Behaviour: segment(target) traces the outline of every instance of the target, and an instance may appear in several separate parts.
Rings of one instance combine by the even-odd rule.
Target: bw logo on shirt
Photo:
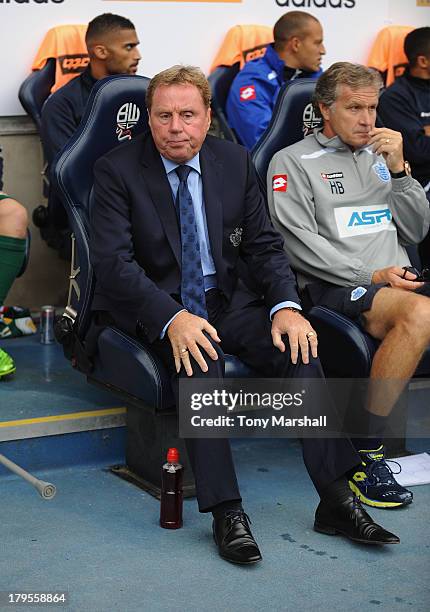
[[[286,174],[282,175],[274,175],[272,179],[272,188],[275,193],[275,191],[286,192],[287,190],[287,182],[288,178]]]
[[[240,88],[240,100],[243,101],[247,101],[256,99],[256,89],[254,85],[251,85]]]
[[[129,140],[133,137],[131,132],[133,128],[138,122],[140,118],[140,109],[136,104],[129,102],[131,103],[126,103],[121,106],[117,113],[117,125],[116,132],[119,142],[128,139]]]

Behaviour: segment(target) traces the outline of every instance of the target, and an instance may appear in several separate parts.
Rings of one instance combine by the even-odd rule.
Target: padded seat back
[[[93,271],[89,260],[89,224],[93,178],[93,166],[98,159],[119,144],[145,131],[148,127],[148,123],[145,97],[149,78],[138,76],[119,75],[100,80],[94,85],[87,103],[86,111],[76,132],[54,164],[52,175],[57,190],[66,209],[71,229],[76,239],[77,265],[71,275],[76,277],[76,282],[70,296],[69,303],[78,314],[78,334],[81,338],[85,335],[89,322],[94,285]]]
[[[218,52],[211,65],[210,74],[219,66],[231,66],[239,62],[241,70],[245,63],[258,58],[264,55],[268,44],[273,43],[273,27],[262,25],[244,24],[246,25],[235,25],[228,30]]]
[[[282,87],[278,96],[270,123],[266,130],[252,151],[251,155],[256,171],[260,187],[265,196],[267,192],[266,176],[269,164],[274,154],[285,147],[295,143],[321,124],[321,119],[315,116],[312,104],[312,98],[317,80],[311,79],[301,79],[287,84]]]
[[[31,66],[32,70],[38,70],[43,69],[47,61],[53,58],[55,61],[55,71],[54,80],[51,90],[51,94],[81,73],[82,73],[89,64],[89,58],[85,38],[87,28],[87,24],[62,24],[50,28],[46,33],[42,41]]]
[[[27,114],[32,118],[36,125],[39,132],[41,124],[41,110],[44,103],[50,94],[51,89],[55,82],[56,60],[53,58],[49,58],[43,68],[39,70],[35,70],[24,80],[19,89],[18,96],[20,102]]]
[[[404,52],[404,40],[408,33],[413,30],[413,26],[395,25],[391,25],[383,28],[379,31],[372,45],[367,62],[368,66],[374,68],[380,72],[385,76],[385,86],[388,87],[400,76],[404,73],[405,69],[408,65],[408,60]]]
[[[233,142],[238,142],[237,138],[234,132],[230,127],[228,123],[225,111],[226,103],[229,91],[232,83],[239,70],[239,64],[238,62],[230,66],[221,66],[215,69],[213,73],[209,75],[208,80],[211,88],[212,96],[211,106],[215,116],[219,122],[219,126],[225,139],[229,140]]]

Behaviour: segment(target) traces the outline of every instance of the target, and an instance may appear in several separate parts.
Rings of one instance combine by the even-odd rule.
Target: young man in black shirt
[[[405,37],[404,48],[409,64],[404,74],[400,77],[382,94],[378,107],[378,113],[385,126],[401,132],[403,137],[404,154],[411,166],[412,176],[418,180],[424,189],[430,203],[430,27],[422,27],[412,31]],[[420,247],[420,253],[423,265],[430,266],[430,238],[428,234]]]

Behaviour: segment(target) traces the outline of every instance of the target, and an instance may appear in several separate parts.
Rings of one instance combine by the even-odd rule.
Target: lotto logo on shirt
[[[256,99],[256,90],[254,85],[249,85],[251,86],[247,86],[240,88],[240,100],[243,101],[247,101]]]
[[[272,185],[273,191],[282,192],[286,192],[287,190],[287,175],[274,175],[272,181]]]

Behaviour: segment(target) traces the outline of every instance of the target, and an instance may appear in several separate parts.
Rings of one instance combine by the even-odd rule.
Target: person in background
[[[242,146],[207,135],[210,123],[210,87],[200,68],[176,65],[152,77],[146,94],[150,131],[102,156],[95,164],[94,203],[91,220],[90,253],[96,279],[95,296],[92,305],[95,327],[111,323],[146,342],[160,358],[170,373],[177,406],[179,398],[179,377],[224,378],[224,352],[233,353],[264,377],[323,378],[317,354],[317,337],[309,321],[302,316],[296,285],[280,237],[270,223],[248,152]],[[195,479],[199,511],[213,514],[213,534],[221,558],[240,564],[256,563],[262,558],[242,505],[229,440],[225,439],[186,439],[186,444]],[[359,457],[348,439],[303,439],[305,465],[322,499],[315,514],[315,530],[329,534],[341,533],[352,540],[368,544],[394,544],[400,539],[373,522],[350,491],[344,474],[359,463]],[[259,294],[252,294],[239,280],[238,261],[242,256],[258,283]]]
[[[28,222],[27,212],[24,206],[2,191],[3,186],[2,179],[2,159],[0,158],[0,295],[0,338],[29,334],[35,332],[34,324],[30,317],[28,312],[18,308],[5,308],[4,303],[7,295],[24,262],[26,247],[26,237]],[[11,356],[5,351],[0,348],[0,380],[4,377],[11,375],[16,371],[16,366]]]
[[[48,163],[51,163],[56,154],[60,151],[74,133],[80,122],[91,90],[96,81],[110,75],[123,74],[136,75],[141,56],[138,49],[139,41],[134,25],[129,19],[115,14],[106,13],[96,17],[89,23],[85,38],[89,56],[89,64],[83,73],[59,89],[48,98],[43,107],[41,123],[41,137]]]
[[[349,476],[351,489],[368,505],[385,508],[407,505],[412,502],[412,493],[398,483],[385,459],[383,437],[386,432],[388,417],[430,342],[430,283],[418,282],[417,272],[408,269],[411,265],[405,245],[418,243],[429,230],[430,212],[424,191],[418,182],[410,176],[404,160],[401,134],[388,128],[375,128],[381,77],[375,70],[346,62],[339,62],[332,65],[318,80],[314,96],[315,113],[323,118],[324,125],[302,140],[276,153],[268,169],[268,204],[274,226],[284,237],[286,251],[298,276],[298,282],[308,307],[320,305],[342,313],[355,320],[368,334],[381,341],[373,358],[370,376],[369,396],[363,409],[362,421],[369,423],[368,431],[373,438],[353,439],[363,464]]]
[[[46,172],[49,178],[50,166],[57,155],[74,134],[82,118],[92,87],[98,80],[111,75],[125,74],[132,75],[136,74],[141,56],[138,49],[139,41],[134,25],[128,18],[106,12],[94,18],[88,25],[85,38],[90,62],[84,72],[53,93],[44,104],[41,117],[41,138],[48,167]],[[70,259],[70,233],[66,212],[57,194],[50,189],[47,209],[39,206],[33,215],[34,222],[41,230],[41,235],[48,245],[57,250],[61,258]]]
[[[280,89],[286,82],[301,78],[317,78],[321,72],[321,62],[325,51],[322,26],[316,17],[308,13],[300,11],[290,11],[279,18],[274,27],[274,43],[268,46],[265,55],[261,58],[248,62],[235,78],[229,92],[226,105],[227,119],[241,143],[251,150],[263,133],[269,124]]]
[[[411,31],[404,40],[404,48],[409,64],[404,74],[382,93],[378,107],[378,115],[385,126],[401,132],[403,139],[405,157],[410,164],[412,176],[418,180],[424,189],[430,203],[430,27],[423,27]],[[420,253],[422,262],[426,267],[430,266],[430,238],[428,234],[420,246]]]

